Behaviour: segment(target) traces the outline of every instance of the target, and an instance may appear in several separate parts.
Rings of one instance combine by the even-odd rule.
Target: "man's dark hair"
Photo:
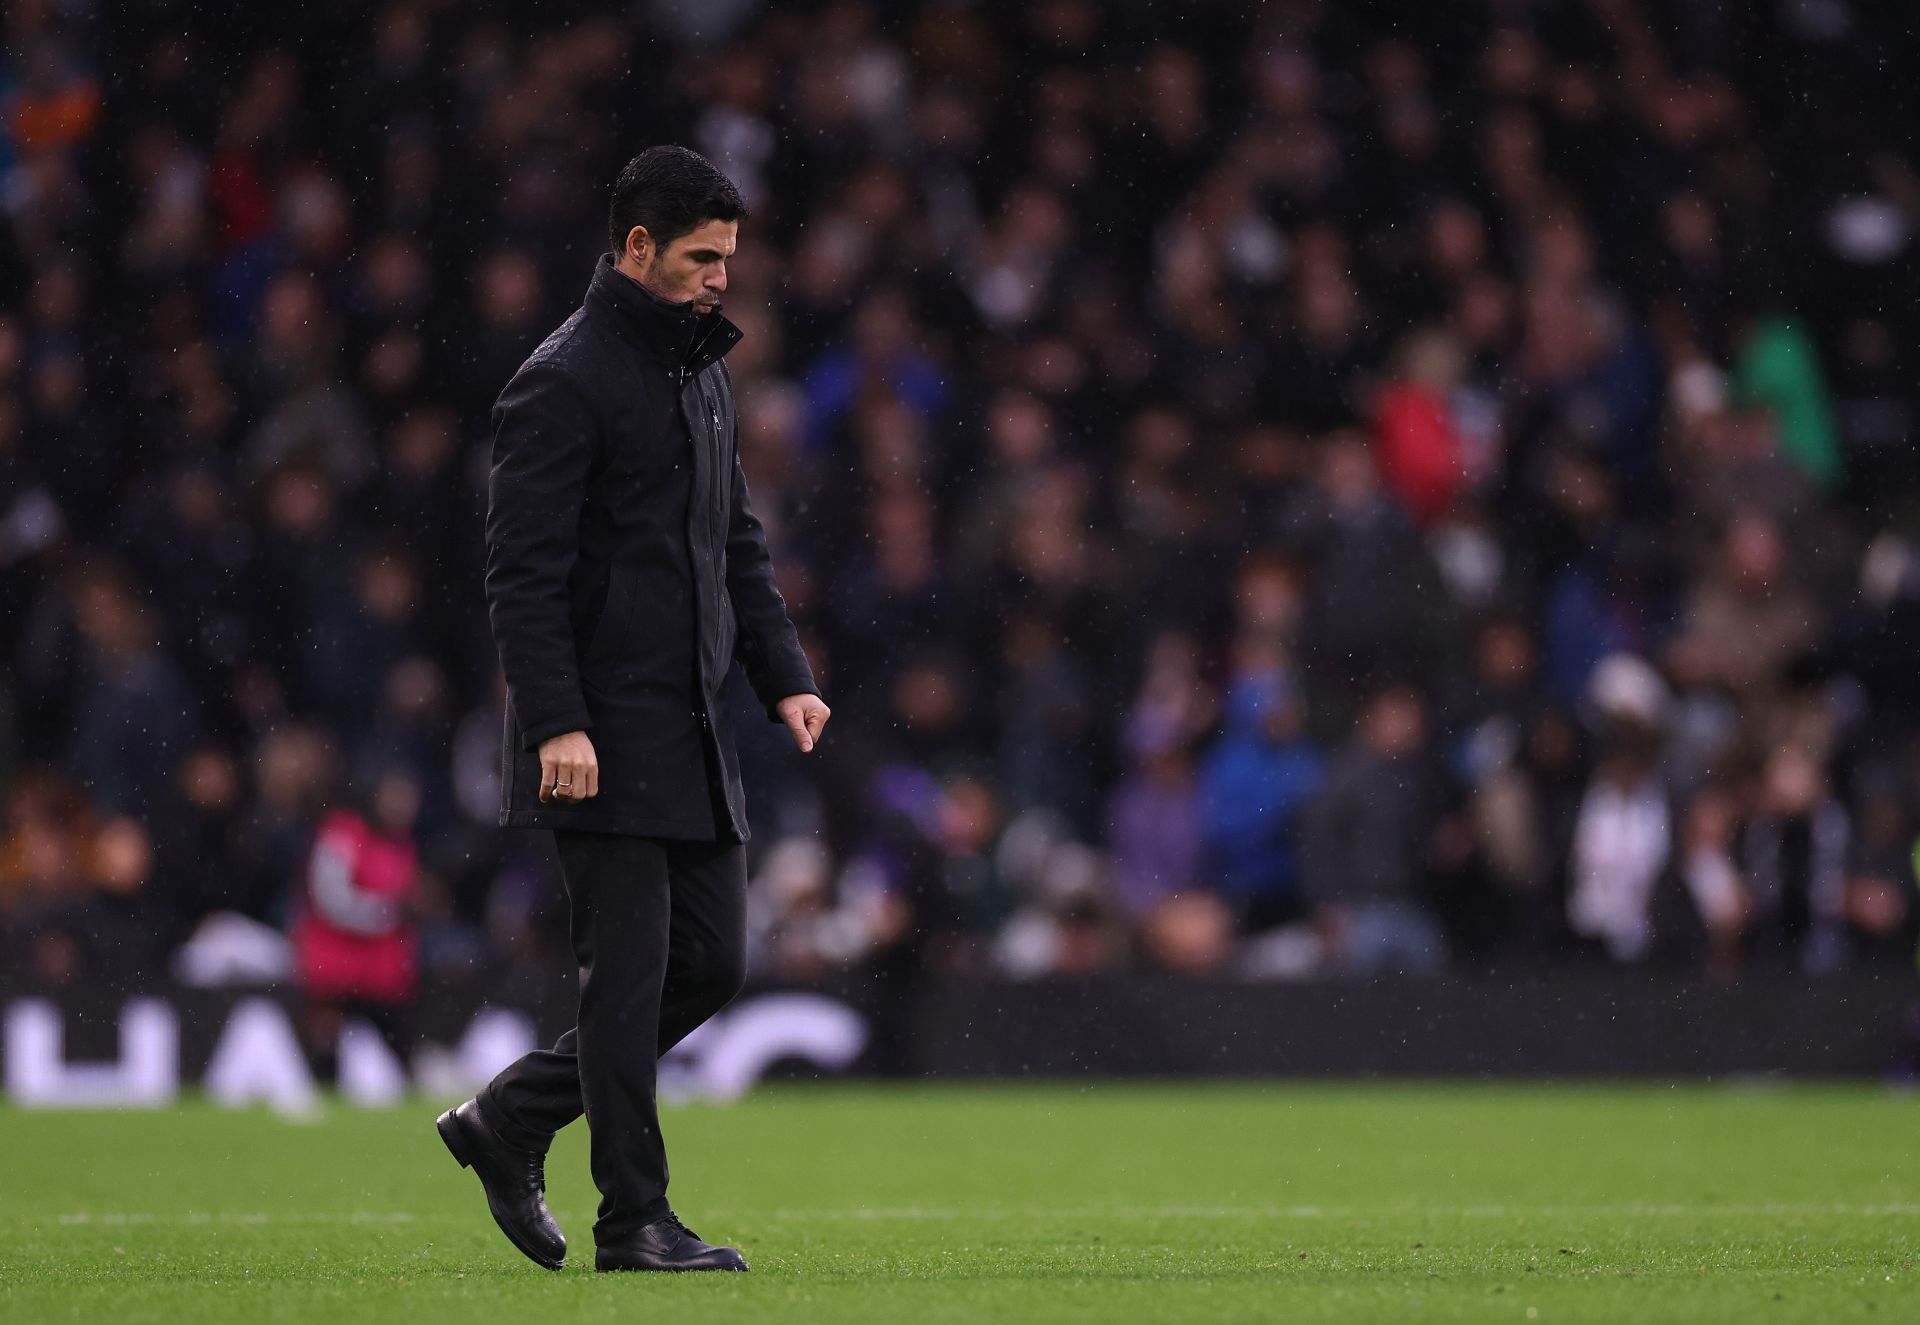
[[[609,239],[617,257],[624,252],[627,236],[635,226],[644,226],[661,249],[710,220],[741,221],[749,215],[748,207],[735,185],[705,157],[683,147],[662,144],[642,152],[627,163],[615,181],[609,213]]]

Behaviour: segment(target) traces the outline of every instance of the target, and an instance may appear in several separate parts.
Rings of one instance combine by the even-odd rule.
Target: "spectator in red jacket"
[[[339,1032],[348,1016],[366,1018],[404,1062],[407,1052],[408,1021],[418,984],[418,937],[413,905],[419,870],[413,831],[421,793],[412,775],[395,767],[375,773],[356,802],[326,812],[316,830],[292,924],[297,980],[306,1000],[304,1024],[310,1051],[322,1080],[334,1079]]]
[[[1452,419],[1452,396],[1465,366],[1457,340],[1444,331],[1425,329],[1411,334],[1401,349],[1398,375],[1382,388],[1374,406],[1374,454],[1383,482],[1423,529],[1446,515],[1467,479],[1466,451]]]

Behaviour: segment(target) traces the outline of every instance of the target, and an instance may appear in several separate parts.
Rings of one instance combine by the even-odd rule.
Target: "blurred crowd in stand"
[[[564,902],[543,835],[496,828],[502,695],[479,576],[490,406],[517,364],[584,295],[618,166],[651,143],[682,142],[726,169],[754,207],[729,274],[744,463],[797,621],[836,716],[822,749],[802,759],[736,683],[751,819],[753,968],[764,979],[1161,968],[1255,978],[1621,963],[1812,973],[1915,962],[1920,768],[1920,130],[1910,79],[1920,48],[1903,7],[1846,0],[1739,5],[1560,0],[1352,6],[1328,0],[527,4],[400,0],[340,6],[14,4],[5,6],[0,100],[0,968],[26,982],[130,981],[221,962],[190,937],[287,935],[280,959],[327,1006],[404,1005],[423,978],[565,966]]]

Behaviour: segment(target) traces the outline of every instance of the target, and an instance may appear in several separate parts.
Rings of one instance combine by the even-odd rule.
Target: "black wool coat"
[[[509,692],[502,747],[501,825],[579,829],[694,840],[745,841],[749,833],[730,722],[717,694],[736,660],[773,721],[781,698],[818,691],[775,581],[763,530],[751,509],[738,455],[734,397],[723,357],[742,334],[722,315],[664,301],[616,269],[608,252],[600,260],[582,305],[527,358],[496,402],[485,539],[485,583],[491,626]],[[591,800],[538,800],[540,743],[574,729],[587,731],[600,765],[599,794]]]

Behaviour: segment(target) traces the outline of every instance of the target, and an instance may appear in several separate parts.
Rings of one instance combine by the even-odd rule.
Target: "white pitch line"
[[[1920,1204],[1778,1203],[1517,1206],[1487,1205],[1444,1207],[1200,1206],[1028,1207],[868,1207],[758,1211],[708,1209],[701,1217],[740,1221],[837,1220],[888,1222],[1032,1219],[1054,1221],[1229,1219],[1299,1220],[1464,1218],[1469,1219],[1576,1219],[1580,1218],[1849,1216],[1872,1218],[1920,1218]],[[86,1211],[59,1214],[48,1221],[64,1226],[129,1225],[406,1224],[421,1219],[416,1213],[371,1211],[287,1213],[239,1212],[160,1214],[146,1212]]]
[[[1670,1204],[1522,1206],[1485,1205],[1452,1207],[1194,1206],[1041,1208],[992,1208],[862,1207],[834,1210],[785,1209],[763,1212],[714,1210],[707,1217],[734,1218],[932,1221],[975,1219],[992,1220],[1013,1218],[1095,1220],[1102,1218],[1143,1219],[1274,1219],[1307,1220],[1367,1218],[1579,1218],[1583,1217],[1702,1216],[1766,1217],[1808,1215],[1850,1215],[1870,1217],[1920,1217],[1920,1203],[1856,1204],[1841,1203],[1750,1203],[1699,1205]]]
[[[412,1222],[418,1217],[412,1213],[367,1211],[349,1212],[273,1213],[257,1212],[189,1212],[178,1214],[108,1211],[83,1211],[57,1215],[53,1221],[61,1225],[116,1225],[139,1224],[195,1225],[216,1223],[250,1225],[284,1223],[352,1224]]]

